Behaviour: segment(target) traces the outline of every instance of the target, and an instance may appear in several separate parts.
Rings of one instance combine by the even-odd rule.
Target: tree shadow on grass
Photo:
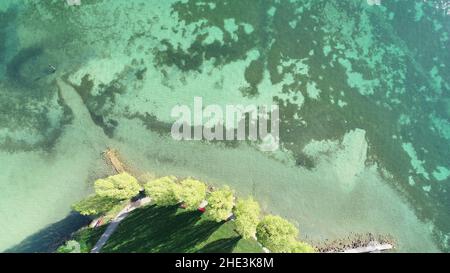
[[[145,252],[176,253],[195,252],[197,244],[204,241],[216,230],[222,225],[218,223],[201,219],[202,212],[194,211],[179,212],[178,206],[164,207],[149,206],[145,208],[136,210],[132,213],[121,223],[116,231],[111,237],[101,252]]]
[[[237,236],[234,237],[217,240],[206,245],[201,249],[197,252],[202,253],[232,253],[235,248],[240,240],[241,240],[241,237]]]
[[[40,252],[42,253],[53,252],[63,243],[70,238],[71,234],[89,223],[92,220],[88,217],[83,216],[77,213],[71,213],[60,221],[57,222],[48,226],[34,234],[28,237],[18,244],[6,250],[7,253],[33,253]]]

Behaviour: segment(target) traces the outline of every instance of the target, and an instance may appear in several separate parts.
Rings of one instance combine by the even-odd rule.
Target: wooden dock
[[[107,164],[111,166],[117,174],[122,173],[127,171],[127,167],[126,166],[119,158],[117,151],[113,149],[109,148],[103,153],[103,154]]]

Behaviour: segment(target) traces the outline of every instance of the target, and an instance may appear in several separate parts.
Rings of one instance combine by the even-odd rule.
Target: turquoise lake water
[[[254,194],[266,211],[287,217],[299,226],[302,238],[313,242],[367,232],[393,235],[401,252],[450,252],[450,1],[394,0],[369,1],[365,0],[331,1],[307,0],[198,0],[81,0],[80,6],[70,6],[64,1],[23,1],[1,0],[0,8],[0,251],[9,251],[19,244],[27,244],[29,252],[38,248],[39,236],[59,238],[79,221],[62,224],[70,212],[70,205],[91,192],[92,181],[111,172],[103,162],[101,154],[107,147],[114,147],[142,176],[171,174],[196,177],[217,185],[230,184],[241,195]],[[281,149],[274,153],[263,153],[252,143],[176,141],[170,137],[171,109],[177,105],[192,105],[196,96],[202,97],[204,104],[279,104],[281,117],[280,132]],[[49,74],[49,63],[57,68],[57,73]],[[57,222],[62,230],[51,229]]]

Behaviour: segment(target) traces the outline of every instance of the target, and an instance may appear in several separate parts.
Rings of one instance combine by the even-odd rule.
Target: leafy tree
[[[96,181],[94,185],[96,194],[103,197],[108,197],[117,199],[122,200],[129,199],[135,196],[140,192],[141,188],[136,178],[125,172],[117,175],[111,176],[105,179],[100,179]]]
[[[56,251],[58,253],[81,253],[81,249],[80,245],[77,241],[73,240],[69,240],[71,241],[68,241],[63,245],[59,247]]]
[[[293,241],[291,244],[291,253],[315,253],[316,251],[314,247],[309,244],[305,242],[297,241]]]
[[[257,237],[260,242],[272,252],[288,253],[292,251],[292,242],[294,242],[299,232],[297,228],[293,224],[286,220],[278,216],[268,215],[258,224],[257,229]]]
[[[189,178],[180,182],[180,186],[175,188],[175,193],[178,200],[182,201],[188,210],[193,210],[197,209],[201,202],[205,199],[207,187],[206,184],[200,181]]]
[[[256,232],[256,228],[259,222],[260,216],[260,208],[259,204],[250,197],[247,199],[242,199],[238,201],[234,209],[234,214],[236,218],[235,222],[236,230],[244,239],[249,239],[255,236]]]
[[[72,205],[73,210],[78,212],[83,215],[97,215],[103,213],[104,213],[110,210],[116,205],[119,203],[119,200],[112,198],[108,197],[104,197],[96,195],[92,195],[92,196],[86,198]]]
[[[167,176],[149,182],[145,184],[144,188],[146,193],[151,197],[154,203],[160,206],[168,206],[177,204],[179,201],[175,193],[175,189],[177,185],[176,182],[176,177],[172,176]]]
[[[211,193],[207,200],[208,201],[207,216],[211,219],[217,222],[220,222],[228,219],[228,218],[232,212],[234,204],[234,193],[227,185],[221,189],[215,191]]]

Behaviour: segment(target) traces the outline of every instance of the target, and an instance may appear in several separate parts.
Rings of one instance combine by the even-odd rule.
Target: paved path
[[[104,232],[91,251],[91,253],[99,253],[102,248],[106,243],[109,238],[114,232],[117,228],[122,220],[123,220],[127,217],[130,212],[140,207],[150,203],[150,201],[151,201],[149,197],[145,197],[135,202],[128,204],[111,222],[108,226],[105,232]]]

